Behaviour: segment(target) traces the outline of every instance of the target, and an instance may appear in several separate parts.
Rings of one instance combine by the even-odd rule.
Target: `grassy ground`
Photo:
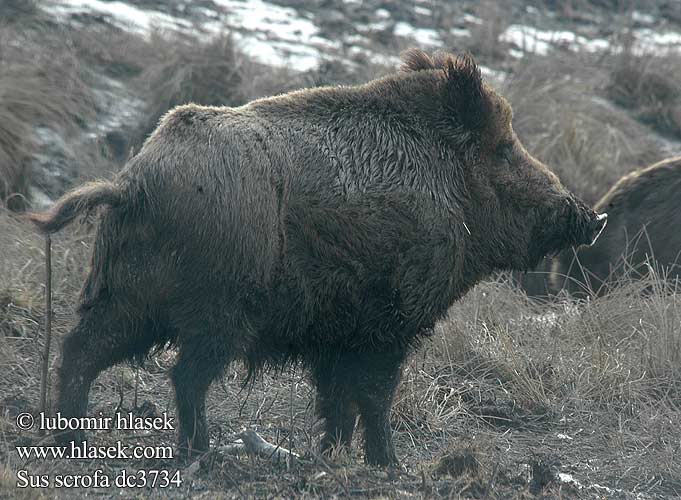
[[[522,498],[527,496],[601,498],[665,498],[681,495],[681,442],[678,431],[681,420],[681,308],[679,296],[661,288],[662,280],[645,295],[640,292],[647,283],[630,282],[602,298],[580,302],[564,297],[542,304],[533,303],[502,279],[480,285],[451,310],[448,317],[408,362],[391,418],[402,469],[389,471],[364,467],[358,441],[349,455],[342,455],[327,464],[315,453],[318,427],[314,414],[314,393],[301,369],[261,377],[251,387],[243,388],[244,368],[235,364],[211,391],[207,406],[212,436],[216,445],[228,443],[243,429],[254,429],[270,442],[295,450],[303,459],[289,467],[260,458],[210,453],[199,470],[189,473],[180,489],[127,490],[122,497],[226,498],[260,496],[312,498],[342,496],[405,498],[460,497]],[[16,470],[25,469],[34,474],[94,473],[98,468],[112,475],[121,469],[160,468],[175,470],[183,465],[172,461],[38,460],[21,463],[13,447],[43,442],[37,435],[18,431],[13,421],[19,412],[38,410],[41,348],[43,241],[15,216],[0,211],[0,251],[4,255],[2,275],[9,277],[0,288],[0,395],[0,497],[40,498],[40,490],[16,490]],[[175,411],[168,375],[175,354],[169,350],[149,360],[143,370],[121,365],[108,371],[97,380],[91,392],[90,415],[143,409],[148,414]],[[89,237],[84,225],[54,239],[56,345],[73,320],[73,300],[84,272]],[[137,433],[114,431],[89,433],[92,443],[102,445],[116,442],[173,445],[174,432]],[[43,490],[44,497],[72,498],[75,490]]]

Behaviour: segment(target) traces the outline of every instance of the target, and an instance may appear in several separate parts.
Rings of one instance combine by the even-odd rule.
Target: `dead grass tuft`
[[[612,57],[610,63],[610,77],[605,89],[607,95],[614,103],[631,111],[637,119],[664,135],[675,138],[681,138],[681,57],[677,54],[660,55],[646,54],[635,54],[630,46],[625,45],[620,54]]]
[[[34,39],[35,33],[42,30],[36,26],[33,30],[22,32],[9,27],[0,32],[0,199],[12,210],[22,210],[29,205],[28,192],[31,176],[31,158],[37,151],[36,126],[48,126],[64,133],[73,129],[85,118],[92,113],[92,105],[89,92],[81,78],[79,64],[72,51],[54,34],[42,33],[38,42]]]
[[[474,444],[469,441],[457,447],[453,447],[446,453],[437,460],[434,470],[434,473],[441,476],[446,474],[454,478],[460,477],[464,474],[477,475],[479,466],[479,460],[477,454],[477,450]]]
[[[663,158],[665,154],[658,141],[651,137],[648,129],[605,100],[596,97],[605,75],[595,59],[585,55],[565,54],[546,58],[536,57],[520,62],[505,84],[505,92],[514,109],[514,127],[529,150],[548,165],[560,178],[563,183],[587,202],[593,204],[624,174]],[[581,68],[576,74],[575,67]]]
[[[471,34],[470,38],[466,40],[467,49],[478,57],[487,61],[499,61],[505,59],[508,46],[500,41],[500,37],[509,25],[508,19],[505,10],[508,7],[497,1],[491,0],[484,0],[475,4],[474,15],[482,21],[480,24],[473,25],[470,29]]]
[[[139,78],[139,83],[146,91],[148,104],[144,113],[145,119],[133,136],[131,142],[134,150],[138,149],[146,137],[156,126],[161,116],[175,106],[191,102],[204,105],[238,106],[254,98],[284,92],[300,85],[302,81],[286,69],[266,68],[252,61],[241,54],[229,34],[218,36],[207,42],[186,35],[157,32],[153,34],[149,43],[155,56],[145,62],[146,68]]]
[[[35,0],[0,0],[0,23],[12,23],[23,22],[27,19],[33,18],[38,14],[37,1]]]

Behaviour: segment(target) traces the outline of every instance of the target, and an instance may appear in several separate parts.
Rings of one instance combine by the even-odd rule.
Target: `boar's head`
[[[414,50],[403,54],[405,72],[439,68],[444,81],[441,85],[440,108],[431,112],[431,116],[438,116],[436,126],[448,142],[454,145],[465,185],[466,208],[464,208],[466,228],[474,242],[475,257],[484,261],[487,268],[524,270],[535,267],[544,256],[555,254],[566,247],[593,244],[607,222],[607,214],[597,214],[561,184],[558,178],[541,162],[528,153],[519,140],[512,127],[513,112],[509,103],[482,79],[480,70],[470,55],[436,54],[432,59],[422,51]]]

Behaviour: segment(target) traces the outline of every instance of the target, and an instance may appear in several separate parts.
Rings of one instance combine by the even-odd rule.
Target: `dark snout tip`
[[[589,245],[593,245],[597,240],[605,228],[607,224],[607,220],[608,216],[606,212],[601,214],[598,214],[592,222],[592,239]]]

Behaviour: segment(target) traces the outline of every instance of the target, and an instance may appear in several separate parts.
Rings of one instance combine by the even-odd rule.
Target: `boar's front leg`
[[[353,369],[355,376],[355,381],[353,385],[354,395],[361,417],[364,428],[364,446],[366,462],[373,465],[398,465],[398,460],[395,453],[390,425],[390,414],[395,392],[401,377],[401,366],[406,354],[401,352],[396,353],[365,353],[358,357]]]
[[[349,448],[351,443],[357,415],[357,411],[351,386],[348,382],[350,374],[345,371],[345,363],[333,361],[326,361],[318,364],[313,371],[313,376],[317,390],[317,412],[324,420],[324,432],[321,443],[321,450],[323,454],[328,455],[333,451],[342,447]]]
[[[391,353],[346,353],[317,364],[313,371],[318,393],[318,409],[321,417],[325,418],[325,433],[322,439],[322,450],[328,452],[335,444],[350,445],[357,412],[360,414],[365,431],[364,436],[365,459],[367,463],[375,465],[396,465],[398,461],[393,446],[389,417],[394,394],[400,379],[401,367],[405,354],[401,352]]]
[[[229,359],[229,352],[226,345],[227,341],[221,335],[210,335],[206,331],[206,335],[196,334],[182,340],[179,347],[179,355],[171,376],[175,389],[177,414],[179,427],[178,436],[180,458],[190,458],[193,454],[205,452],[209,447],[209,436],[205,411],[205,401],[208,390],[213,380],[221,374]]]

